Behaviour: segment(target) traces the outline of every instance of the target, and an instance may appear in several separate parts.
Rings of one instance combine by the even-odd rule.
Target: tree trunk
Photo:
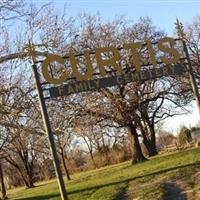
[[[3,200],[7,199],[6,188],[5,189],[4,178],[1,164],[0,162],[0,182],[1,186],[2,200]]]
[[[147,160],[144,156],[142,152],[141,147],[139,143],[139,141],[137,131],[134,125],[131,123],[128,128],[129,128],[130,133],[132,137],[133,145],[133,155],[132,164],[133,164],[145,161]]]
[[[28,163],[28,161],[29,160],[25,159],[23,160],[26,171],[26,175],[27,179],[26,177],[27,181],[24,183],[26,183],[26,187],[28,188],[32,188],[36,186],[34,186],[33,175],[33,170],[32,163]]]
[[[33,175],[32,177],[32,172],[29,173],[29,170],[26,169],[28,169],[26,164],[25,166],[25,169],[27,170],[23,171],[22,171],[19,165],[16,162],[15,163],[11,157],[7,158],[9,157],[5,158],[7,162],[17,169],[18,172],[22,179],[24,183],[27,188],[31,188],[34,187],[33,178],[32,180]]]
[[[148,152],[148,154],[150,157],[158,154],[156,146],[156,140],[154,124],[154,120],[150,121],[150,119],[146,108],[144,106],[143,109],[141,111],[142,117],[144,121],[144,124],[140,123],[142,122],[140,120],[139,123],[140,128],[143,138],[143,142]],[[148,135],[149,137],[146,136]]]
[[[88,151],[90,152],[90,156],[93,163],[94,168],[96,169],[97,168],[94,158],[92,150]]]
[[[33,188],[34,187],[34,183],[33,183],[32,179],[30,179],[29,175],[25,175],[24,177],[23,172],[19,171],[19,172],[26,187],[27,188]]]
[[[28,174],[28,179],[27,177],[28,181],[27,180],[28,184],[27,187],[30,188],[36,187],[34,185],[34,184],[33,180],[32,175]]]
[[[147,140],[149,139],[144,139],[143,137],[143,143],[145,146],[148,152],[149,157],[154,156],[158,154],[156,146],[154,142]]]
[[[156,145],[156,136],[154,135],[156,135],[155,131],[154,126],[153,124],[149,124],[151,134],[150,147],[149,153],[150,155],[148,156],[154,156],[158,154],[157,148]]]
[[[61,155],[64,169],[67,176],[67,179],[70,180],[71,180],[70,174],[68,169],[66,163],[64,156],[64,153],[62,149]]]
[[[145,129],[140,122],[139,126],[140,124],[140,128],[142,135],[143,139],[143,143],[145,146],[148,152],[149,157],[154,156],[158,154],[156,146],[156,142],[155,133],[154,129],[151,126],[150,131],[151,139],[149,139],[146,135],[148,131],[147,128]]]

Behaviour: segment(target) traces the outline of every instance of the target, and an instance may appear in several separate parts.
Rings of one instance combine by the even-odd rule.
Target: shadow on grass
[[[128,199],[126,193],[127,195],[127,187],[125,187],[121,188],[121,189],[117,194],[113,200],[127,200]]]
[[[53,198],[57,198],[55,197],[60,198],[60,194],[58,193],[59,194],[55,194],[43,195],[32,197],[17,198],[12,199],[14,200],[48,200]]]
[[[123,183],[128,183],[128,182],[142,178],[145,178],[150,176],[157,175],[167,172],[179,169],[185,168],[191,166],[195,166],[195,165],[199,166],[200,162],[196,162],[198,163],[193,163],[185,165],[174,167],[162,170],[147,174],[134,177],[119,181],[117,181],[105,184],[95,186],[82,189],[71,191],[68,193],[71,194],[79,192],[83,192],[89,190],[95,189],[99,189],[103,187],[115,185]]]
[[[183,190],[179,187],[180,186],[176,184],[178,183],[172,182],[165,182],[163,185],[164,195],[163,193],[162,200],[187,200],[187,197]]]
[[[100,189],[104,187],[116,185],[124,183],[128,183],[128,182],[142,178],[145,178],[150,176],[157,175],[167,172],[168,172],[179,169],[185,168],[191,166],[199,166],[200,162],[195,162],[197,163],[186,164],[188,165],[183,165],[162,170],[147,174],[134,177],[130,178],[124,180],[116,181],[110,183],[98,185],[91,187],[75,190],[68,192],[68,194],[73,195],[71,194],[86,192],[90,190],[96,190]],[[14,200],[46,200],[50,199],[54,197],[58,197],[60,196],[59,193],[57,194],[47,195],[34,197],[22,198],[17,198]],[[183,200],[185,200],[184,198]],[[120,195],[121,197],[121,194]]]

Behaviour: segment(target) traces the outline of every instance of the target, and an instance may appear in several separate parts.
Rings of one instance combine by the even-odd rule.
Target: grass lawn
[[[150,200],[163,199],[173,200],[173,195],[178,193],[189,200],[193,198],[198,199],[196,195],[200,192],[200,148],[196,148],[172,154],[156,156],[148,161],[140,164],[131,165],[131,162],[126,162],[91,171],[79,173],[72,176],[72,180],[70,181],[65,180],[66,186],[70,200],[122,200],[131,199],[129,200],[138,199],[144,200],[146,199]],[[21,200],[60,200],[59,192],[56,180],[50,180],[52,181],[38,183],[35,188],[29,189],[19,188],[8,191],[8,196],[10,199]]]

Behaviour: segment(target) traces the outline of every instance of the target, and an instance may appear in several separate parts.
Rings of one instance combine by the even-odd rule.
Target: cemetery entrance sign
[[[124,85],[131,82],[140,82],[145,81],[151,79],[160,78],[164,76],[177,75],[181,75],[184,71],[184,67],[179,64],[175,64],[177,65],[168,65],[161,68],[153,68],[149,70],[145,70],[136,72],[129,72],[125,74],[98,79],[88,80],[82,81],[78,81],[74,83],[66,84],[57,87],[53,87],[49,88],[50,96],[52,99],[53,97],[66,96],[74,93],[78,93],[86,91],[93,91],[98,90],[101,88],[109,87],[117,85]]]
[[[145,81],[151,79],[159,78],[163,76],[168,76],[181,74],[183,70],[180,60],[181,57],[179,51],[175,46],[176,41],[172,38],[166,37],[161,39],[157,42],[152,44],[150,40],[146,40],[144,43],[140,42],[135,42],[124,44],[122,48],[109,47],[97,48],[92,52],[84,51],[84,53],[78,55],[74,55],[74,51],[70,49],[67,57],[63,57],[56,55],[49,55],[42,64],[42,73],[47,82],[51,84],[59,84],[59,86],[49,88],[50,96],[52,98],[87,91],[93,91],[98,90],[101,88],[124,84],[137,81]],[[55,62],[62,66],[62,70],[57,70],[57,64],[53,69],[51,64]],[[66,62],[69,62],[68,67],[66,67]],[[92,59],[91,55],[96,55]],[[54,75],[49,73],[54,71]],[[55,74],[60,74],[59,76],[55,76]],[[83,59],[80,61],[80,56]],[[126,67],[129,66],[129,69]],[[68,72],[71,71],[71,74]]]
[[[92,53],[86,50],[76,56],[71,48],[65,57],[54,55],[49,55],[44,61],[36,62],[36,55],[34,47],[29,40],[29,48],[32,61],[32,71],[35,82],[45,129],[48,136],[51,151],[56,173],[57,179],[62,200],[68,200],[63,178],[57,153],[52,129],[46,106],[43,92],[44,90],[41,85],[40,78],[37,68],[37,63],[42,63],[42,67],[41,70],[44,78],[50,86],[48,89],[50,94],[49,98],[59,97],[81,92],[98,90],[102,88],[127,84],[131,82],[138,82],[142,83],[150,79],[160,78],[164,76],[168,76],[181,75],[185,70],[185,66],[187,66],[187,71],[189,72],[192,88],[198,104],[198,108],[200,109],[200,99],[197,85],[185,42],[182,25],[177,21],[176,25],[180,39],[175,40],[175,39],[168,37],[163,38],[153,44],[149,39],[143,42],[134,42],[126,44],[119,48],[111,47],[104,47],[96,48]],[[176,41],[181,41],[181,47],[176,45]],[[181,57],[182,53],[186,56]],[[95,57],[91,58],[93,54]],[[56,86],[51,86],[56,84]]]

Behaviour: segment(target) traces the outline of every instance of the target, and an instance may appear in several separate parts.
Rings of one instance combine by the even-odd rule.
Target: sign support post
[[[189,54],[185,40],[185,35],[182,23],[180,23],[178,19],[176,19],[176,23],[175,23],[178,35],[180,38],[182,42],[183,47],[186,57],[188,64],[189,75],[192,88],[194,95],[196,99],[198,110],[200,115],[200,96],[196,80],[194,72],[192,68],[191,60],[190,59]]]
[[[35,79],[35,83],[39,99],[40,106],[45,129],[48,136],[51,152],[53,159],[55,169],[58,183],[61,196],[61,199],[64,200],[68,200],[63,178],[62,173],[60,166],[60,164],[56,150],[56,146],[54,140],[53,134],[51,128],[51,126],[48,114],[45,102],[42,89],[40,83],[39,77],[36,66],[35,61],[35,57],[34,52],[32,48],[33,48],[30,42],[29,43],[30,53],[32,57],[33,64],[32,65],[32,70],[33,78]]]

